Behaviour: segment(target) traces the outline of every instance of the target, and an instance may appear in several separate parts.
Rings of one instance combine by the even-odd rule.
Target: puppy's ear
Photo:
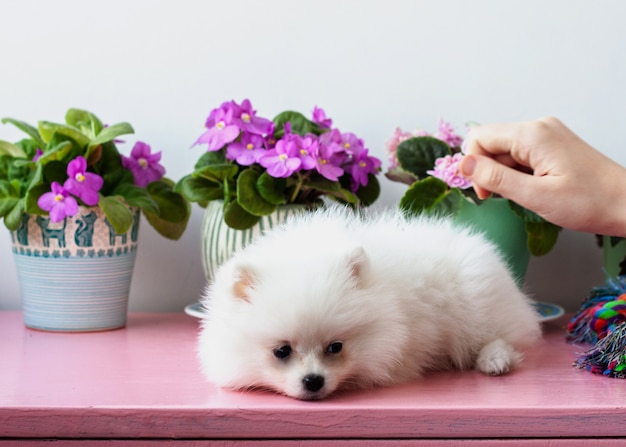
[[[357,246],[350,251],[347,258],[348,266],[350,270],[350,276],[355,280],[356,284],[360,286],[363,282],[367,271],[369,268],[369,260],[368,256],[363,247]]]
[[[249,295],[255,284],[256,280],[256,275],[253,269],[249,266],[241,265],[237,265],[234,270],[233,293],[236,298],[241,299],[250,303],[250,299]]]

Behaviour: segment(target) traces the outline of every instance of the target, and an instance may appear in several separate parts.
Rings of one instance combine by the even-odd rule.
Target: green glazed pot
[[[511,271],[519,286],[523,284],[530,258],[530,254],[527,244],[527,236],[524,222],[510,207],[506,199],[498,198],[490,198],[477,205],[465,200],[459,212],[455,218],[459,223],[470,225],[484,233],[486,237],[496,245],[510,267]]]

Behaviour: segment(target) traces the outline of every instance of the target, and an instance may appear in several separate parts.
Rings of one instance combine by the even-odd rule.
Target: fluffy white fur
[[[202,301],[209,315],[203,320],[199,343],[199,356],[206,378],[220,386],[234,389],[267,388],[300,399],[320,399],[341,388],[382,386],[411,380],[430,370],[474,367],[486,374],[495,375],[506,373],[521,361],[520,349],[533,345],[541,336],[538,316],[527,298],[519,289],[495,248],[480,235],[442,219],[419,218],[408,220],[393,211],[363,219],[344,209],[332,208],[299,217],[257,239],[222,265]]]

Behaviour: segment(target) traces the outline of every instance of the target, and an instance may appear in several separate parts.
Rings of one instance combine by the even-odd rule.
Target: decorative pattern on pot
[[[99,207],[80,207],[79,213],[72,217],[66,217],[62,222],[52,223],[48,217],[24,214],[17,230],[11,233],[13,254],[16,264],[26,327],[52,331],[93,331],[113,329],[125,326],[127,313],[129,291],[136,253],[140,214],[138,209],[133,209],[134,222],[127,234],[117,234]]]

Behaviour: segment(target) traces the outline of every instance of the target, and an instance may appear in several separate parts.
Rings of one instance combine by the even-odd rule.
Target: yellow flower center
[[[225,123],[222,121],[219,122],[214,126],[220,130],[224,128],[225,127]]]
[[[345,149],[349,149],[350,148],[350,144],[351,143],[348,142],[344,143],[344,147]]]
[[[251,118],[249,114],[245,113],[242,113],[241,118],[244,122],[249,123]]]
[[[327,164],[328,162],[328,160],[326,159],[321,159],[319,160],[321,164]]]
[[[288,158],[286,154],[280,154],[279,157],[281,161],[285,161]]]
[[[306,156],[310,155],[309,154],[307,150],[303,149],[300,150],[301,155]]]
[[[55,201],[59,202],[64,200],[64,198],[62,194],[57,194],[54,199]]]
[[[147,159],[141,158],[139,160],[138,158],[138,163],[142,168],[146,168],[148,165]]]
[[[246,147],[248,150],[252,150],[254,147],[252,143],[248,143],[246,146]]]
[[[362,160],[359,164],[360,167],[365,168],[367,166],[365,162],[363,161]]]
[[[85,180],[85,176],[81,173],[77,173],[75,176],[75,180],[81,183]]]

